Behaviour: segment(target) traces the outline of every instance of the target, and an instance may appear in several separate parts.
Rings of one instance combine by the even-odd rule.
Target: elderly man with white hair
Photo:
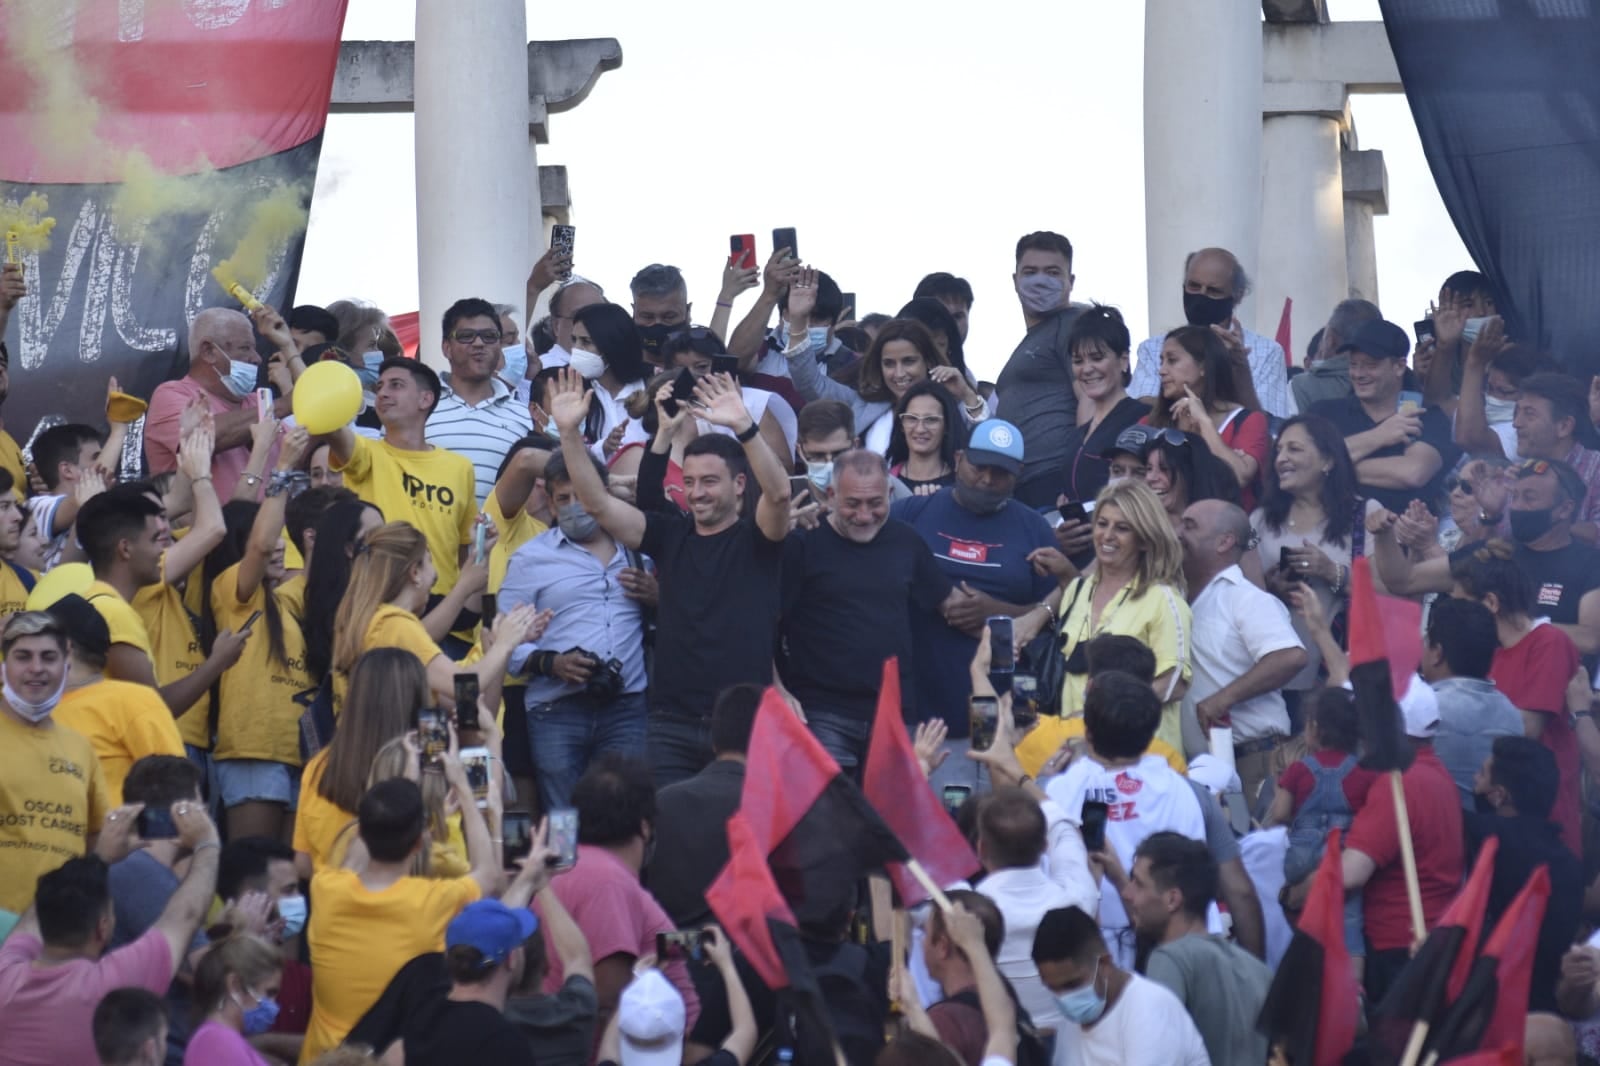
[[[213,484],[219,498],[228,501],[246,469],[252,441],[251,429],[258,419],[254,393],[262,360],[256,346],[256,330],[274,346],[282,358],[284,373],[274,370],[273,382],[281,394],[273,404],[278,417],[289,415],[292,381],[304,368],[288,326],[279,313],[268,307],[256,312],[253,330],[251,318],[234,309],[212,307],[198,313],[190,326],[188,340],[189,367],[184,377],[158,385],[152,396],[144,431],[145,454],[152,475],[176,469],[184,411],[197,400],[202,400],[211,412],[215,427],[215,447],[212,464]]]

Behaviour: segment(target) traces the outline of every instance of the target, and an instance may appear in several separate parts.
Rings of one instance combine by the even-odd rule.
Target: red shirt
[[[1310,796],[1315,784],[1311,771],[1298,760],[1286,768],[1278,780],[1278,787],[1291,793],[1293,800],[1292,811],[1298,811]],[[1366,800],[1368,790],[1378,775],[1374,772],[1357,766],[1343,779],[1342,787],[1352,814],[1360,812]],[[1347,758],[1347,753],[1331,750],[1310,753],[1312,757],[1322,768],[1335,769]]]
[[[1401,778],[1415,854],[1425,922],[1429,929],[1438,921],[1461,887],[1464,867],[1464,846],[1461,808],[1456,786],[1430,745],[1424,745]],[[1357,814],[1345,842],[1346,848],[1362,852],[1374,861],[1377,867],[1363,891],[1364,923],[1367,939],[1375,951],[1409,948],[1414,940],[1398,833],[1393,791],[1388,774],[1380,774],[1371,788],[1361,812]]]
[[[1566,708],[1566,687],[1580,667],[1581,657],[1572,640],[1554,625],[1537,625],[1515,645],[1497,650],[1488,676],[1513,705],[1526,712],[1540,713],[1545,722],[1539,741],[1555,755],[1560,780],[1551,818],[1560,827],[1562,842],[1577,855],[1582,855],[1580,788],[1580,758],[1572,722]]]
[[[1255,507],[1258,489],[1262,482],[1264,469],[1270,460],[1271,443],[1268,431],[1268,420],[1264,412],[1240,409],[1234,413],[1219,432],[1222,442],[1229,448],[1254,458],[1258,465],[1257,475],[1251,483],[1241,486],[1241,506],[1248,515]],[[1151,424],[1151,416],[1141,418],[1139,424]]]

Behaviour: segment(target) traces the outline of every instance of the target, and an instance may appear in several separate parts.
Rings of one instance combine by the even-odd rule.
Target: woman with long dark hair
[[[1251,396],[1249,381],[1217,335],[1208,327],[1185,326],[1168,333],[1161,348],[1160,395],[1146,422],[1157,427],[1173,427],[1197,436],[1208,450],[1231,468],[1241,489],[1245,510],[1252,509],[1262,469],[1267,462],[1270,443],[1267,415],[1244,407]]]
[[[607,460],[615,453],[630,421],[624,402],[630,395],[643,389],[645,377],[650,369],[645,360],[641,339],[629,313],[618,305],[603,303],[584,307],[573,314],[573,343],[570,366],[588,382],[596,397],[585,418],[584,437],[591,447],[599,446]]]
[[[1230,470],[1205,447],[1196,435],[1165,428],[1147,441],[1141,451],[1140,458],[1146,469],[1144,482],[1156,495],[1175,531],[1179,526],[1185,509],[1192,503],[1207,499],[1219,499],[1236,504],[1240,502],[1239,487]]]
[[[1344,611],[1352,559],[1364,553],[1364,501],[1358,500],[1355,470],[1342,436],[1330,420],[1314,415],[1302,415],[1287,421],[1278,435],[1273,462],[1266,468],[1266,488],[1261,505],[1250,518],[1258,537],[1257,551],[1267,588],[1290,605],[1292,620],[1308,655],[1307,665],[1285,687],[1285,695],[1302,693],[1317,686],[1322,659],[1300,612],[1294,610],[1289,594],[1301,584],[1318,597],[1324,617],[1332,624]]]
[[[364,534],[383,525],[383,514],[373,505],[364,501],[354,500],[334,504],[315,524],[315,550],[306,571],[306,593],[303,619],[307,669],[313,680],[320,681],[331,668],[334,643],[334,619],[349,582],[351,562]]]
[[[916,494],[929,494],[955,482],[955,453],[965,447],[968,433],[958,405],[945,387],[932,381],[923,381],[912,386],[898,400],[887,456],[890,472]]]

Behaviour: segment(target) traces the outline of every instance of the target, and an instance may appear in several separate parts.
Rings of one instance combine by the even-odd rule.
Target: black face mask
[[[688,329],[687,325],[671,325],[659,323],[647,326],[635,326],[646,358],[653,363],[659,363],[661,347],[672,333]]]
[[[956,502],[966,509],[976,514],[987,515],[996,513],[1003,509],[1010,498],[1011,493],[966,486],[958,482],[954,487],[954,495]]]
[[[1527,544],[1537,540],[1549,532],[1554,524],[1553,507],[1534,510],[1513,510],[1509,512],[1509,520],[1512,536],[1518,543]]]
[[[1183,294],[1183,303],[1186,320],[1191,325],[1200,326],[1223,325],[1231,319],[1236,303],[1232,298],[1220,299],[1209,297],[1201,293],[1191,293],[1185,290]]]

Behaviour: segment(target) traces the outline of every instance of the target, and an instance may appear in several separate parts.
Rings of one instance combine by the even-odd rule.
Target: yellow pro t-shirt
[[[428,634],[420,619],[411,612],[391,604],[378,606],[368,627],[361,650],[362,654],[375,648],[392,647],[409,651],[416,656],[425,669],[435,657],[444,653]],[[349,683],[348,676],[335,670],[332,684],[335,713],[341,711]]]
[[[394,448],[385,441],[357,436],[351,457],[343,468],[344,484],[362,499],[377,506],[388,521],[406,521],[424,534],[438,575],[431,591],[440,595],[450,592],[459,573],[459,547],[471,542],[476,514],[476,485],[474,469],[468,458],[437,446],[421,452]]]
[[[123,785],[133,763],[149,755],[168,755],[182,757],[186,754],[177,724],[159,693],[146,685],[114,680],[101,681],[66,691],[52,716],[57,723],[87,738],[98,758],[105,780],[111,806],[121,806]]]
[[[262,582],[250,598],[241,602],[238,596],[239,564],[222,571],[211,590],[213,615],[219,628],[238,630],[253,613],[264,608],[267,595],[273,595],[281,623],[285,656],[281,662],[272,654],[265,616],[256,621],[238,662],[223,673],[220,683],[220,711],[215,752],[216,759],[248,759],[273,761],[296,767],[301,765],[298,722],[303,710],[293,698],[313,686],[305,665],[305,642],[296,614]]]
[[[157,685],[164,687],[188,676],[200,668],[206,658],[185,593],[166,581],[166,555],[162,559],[163,581],[138,589],[132,604],[146,627]],[[209,695],[204,693],[177,717],[178,729],[184,742],[202,750],[210,750]],[[201,584],[196,573],[189,585],[197,586]]]
[[[524,507],[508,518],[503,512],[495,492],[491,491],[486,498],[483,510],[495,527],[498,538],[490,553],[488,591],[492,596],[498,593],[507,572],[512,555],[524,544],[550,527],[528,514]]]

